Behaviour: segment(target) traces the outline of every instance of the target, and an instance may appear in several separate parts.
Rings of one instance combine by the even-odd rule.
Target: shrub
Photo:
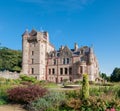
[[[80,93],[79,90],[67,90],[69,91],[65,91],[66,98],[69,98],[67,99],[72,98],[79,98],[80,97]]]
[[[77,99],[71,98],[71,100],[70,98],[68,102],[67,100],[67,103],[68,107],[69,107],[75,110],[80,108],[82,103],[83,102],[79,99]]]
[[[120,88],[119,88],[116,95],[118,95],[116,96],[120,98]]]
[[[20,79],[23,81],[32,82],[32,83],[36,82],[36,78],[32,76],[22,75],[20,75]]]
[[[82,99],[87,99],[89,96],[89,86],[88,75],[87,74],[83,74],[83,78],[82,91]]]
[[[59,110],[59,106],[62,105],[62,104],[65,100],[65,95],[62,91],[62,93],[58,92],[49,92],[48,94],[41,98],[33,102],[28,105],[28,110],[33,111],[58,111]]]
[[[112,109],[113,109],[114,107],[115,111],[120,111],[120,102],[117,98],[117,100],[112,99],[108,100],[104,98],[98,97],[91,97],[86,100],[82,100],[82,106],[80,107],[80,111],[106,111],[106,109]],[[111,111],[113,110],[109,110]]]
[[[8,85],[3,85],[1,86],[0,87],[0,105],[7,104],[8,102],[8,101],[7,92],[6,94],[7,90],[12,86]]]
[[[101,88],[99,87],[93,87],[89,89],[89,92],[90,96],[100,96],[101,95],[103,91],[99,89]]]
[[[74,84],[82,84],[82,81],[80,80],[76,81],[75,80]]]
[[[18,87],[8,90],[7,94],[8,92],[8,97],[11,101],[21,103],[28,103],[32,101],[37,99],[38,98],[42,97],[43,96],[47,93],[47,90],[44,88],[40,87],[36,85],[29,85],[31,86],[23,87]]]
[[[7,104],[8,102],[7,95],[2,96],[4,95],[0,96],[0,105]]]

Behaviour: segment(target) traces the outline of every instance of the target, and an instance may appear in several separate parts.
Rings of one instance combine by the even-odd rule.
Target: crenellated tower
[[[49,37],[48,32],[39,32],[33,29],[29,34],[28,30],[26,30],[22,36],[23,57],[22,66],[22,70],[23,74],[25,74],[33,76],[40,80],[45,80],[46,72],[46,54],[49,52],[54,50],[54,48],[49,42]]]

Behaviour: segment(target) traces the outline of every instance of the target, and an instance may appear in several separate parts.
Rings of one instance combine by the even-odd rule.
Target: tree
[[[22,56],[22,52],[19,50],[13,50],[5,47],[1,47],[3,48],[0,48],[0,71],[7,70],[11,71],[15,71],[20,72],[21,70]]]
[[[119,82],[120,80],[120,68],[118,68],[116,67],[113,71],[111,75],[110,80],[113,82]]]
[[[108,74],[105,73],[100,73],[100,77],[104,79],[105,80],[110,81],[110,77],[106,75]]]

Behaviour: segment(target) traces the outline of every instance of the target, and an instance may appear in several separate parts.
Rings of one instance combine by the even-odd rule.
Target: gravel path
[[[25,110],[19,105],[16,105],[10,104],[8,105],[4,105],[0,106],[0,111],[27,111]]]

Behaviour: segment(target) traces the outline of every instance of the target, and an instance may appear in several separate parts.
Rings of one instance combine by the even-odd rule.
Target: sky
[[[120,67],[120,0],[0,0],[0,45],[3,46],[13,49],[22,50],[22,38],[21,36],[27,28],[29,32],[33,29],[37,30],[38,31],[48,31],[50,39],[50,42],[54,45],[56,49],[59,49],[61,45],[66,45],[70,48],[74,48],[74,43],[77,43],[80,47],[85,45],[94,47],[94,51],[99,63],[100,72],[105,73],[108,75],[110,75],[115,67]]]

